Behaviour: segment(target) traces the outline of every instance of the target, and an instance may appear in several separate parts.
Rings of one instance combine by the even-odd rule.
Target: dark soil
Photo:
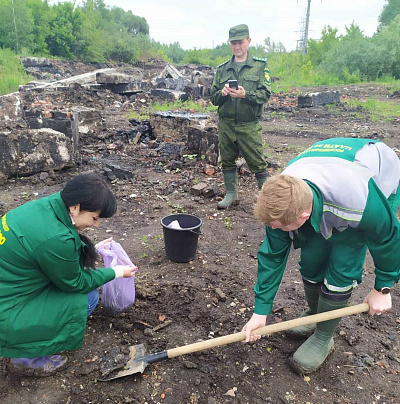
[[[300,376],[289,369],[288,360],[302,342],[289,340],[284,333],[273,334],[253,344],[237,343],[151,364],[140,374],[106,382],[98,381],[102,363],[114,355],[127,354],[129,345],[144,343],[149,353],[163,350],[240,331],[253,312],[253,288],[257,273],[257,251],[264,235],[264,228],[255,219],[252,212],[257,188],[254,176],[241,175],[239,183],[240,205],[228,211],[216,211],[216,200],[191,195],[190,190],[195,181],[217,182],[223,193],[222,172],[207,177],[202,162],[181,157],[184,163],[182,170],[166,172],[159,163],[167,162],[144,147],[128,145],[123,153],[116,152],[114,157],[133,169],[133,180],[115,180],[110,184],[118,198],[119,208],[117,214],[109,220],[103,220],[99,229],[89,230],[88,235],[96,242],[111,236],[122,245],[139,268],[136,278],[136,302],[132,309],[117,317],[109,317],[100,304],[89,318],[83,348],[67,353],[69,360],[67,368],[51,377],[37,378],[16,376],[7,370],[7,359],[0,359],[0,403],[60,404],[153,403],[178,404],[259,404],[263,403],[318,404],[347,403],[367,404],[400,403],[400,343],[400,302],[398,289],[393,292],[393,310],[379,317],[360,314],[342,319],[335,337],[336,349],[319,371],[307,377]],[[297,109],[295,94],[279,94],[272,97],[262,120],[266,145],[266,156],[283,168],[288,161],[315,141],[332,137],[345,136],[378,138],[396,149],[400,149],[400,119],[372,121],[369,113],[361,109],[352,109],[344,102],[333,108],[328,107]],[[160,221],[164,216],[183,211],[197,216],[203,221],[195,260],[188,263],[173,263],[166,257]],[[9,181],[1,188],[0,214],[27,201],[59,190],[77,171],[98,170],[101,156],[86,156],[84,164],[76,170],[59,172],[43,180],[36,176]],[[268,324],[296,318],[305,307],[300,275],[297,270],[298,251],[293,251]],[[371,95],[386,100],[387,90],[381,86],[367,86],[340,87],[342,102],[351,97],[365,99]],[[372,287],[374,279],[372,262],[369,256],[366,260],[364,282],[353,292],[352,304],[360,303]],[[150,329],[169,321],[169,325],[155,332]],[[167,195],[163,190],[172,186],[173,192]],[[225,294],[225,298],[216,292],[217,287]]]

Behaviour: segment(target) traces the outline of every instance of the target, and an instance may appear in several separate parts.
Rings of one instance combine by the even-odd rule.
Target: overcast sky
[[[248,25],[253,44],[262,44],[265,38],[269,37],[276,42],[282,42],[288,52],[295,49],[305,21],[308,0],[130,0],[104,0],[107,5],[120,7],[146,19],[150,28],[150,37],[157,41],[167,44],[179,42],[183,49],[214,47],[227,41],[229,28],[234,25],[244,23]],[[386,1],[382,0],[311,0],[309,38],[319,39],[324,26],[329,25],[338,29],[340,34],[345,34],[345,26],[349,27],[353,21],[357,24],[366,36],[372,36],[376,31],[378,24],[378,18]]]

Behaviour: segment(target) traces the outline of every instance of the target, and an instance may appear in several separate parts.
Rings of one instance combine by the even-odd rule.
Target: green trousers
[[[300,228],[298,233],[294,235],[294,248],[301,248],[301,257],[299,263],[299,269],[303,278],[309,281],[323,283],[330,291],[342,293],[350,290],[357,284],[361,283],[362,279],[363,269],[367,248],[363,235],[355,229],[347,228],[345,234],[335,231],[331,238],[326,240],[319,234],[312,231],[308,231],[307,226],[312,226],[308,223]]]
[[[236,169],[236,161],[241,152],[249,168],[252,173],[257,173],[266,172],[267,166],[263,152],[262,127],[258,121],[235,124],[234,120],[220,119],[218,125],[218,131],[219,147],[222,169],[229,170]]]

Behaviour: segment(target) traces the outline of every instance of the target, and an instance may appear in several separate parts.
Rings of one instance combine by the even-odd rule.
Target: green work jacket
[[[265,59],[253,57],[248,53],[247,59],[238,74],[234,66],[234,57],[222,64],[218,66],[213,82],[210,99],[214,106],[218,106],[218,113],[220,118],[234,120],[238,123],[257,121],[262,114],[264,105],[268,100],[271,94],[271,82],[270,73]],[[245,99],[233,98],[229,96],[222,96],[222,88],[232,79],[238,80],[238,84],[244,87],[246,94]]]
[[[323,235],[327,243],[344,242],[348,244],[364,243],[368,248],[375,264],[375,288],[392,287],[400,278],[400,225],[394,213],[397,209],[399,188],[389,191],[399,183],[399,162],[394,152],[382,143],[363,139],[337,139],[325,140],[314,144],[299,156],[291,161],[283,174],[295,175],[296,170],[309,186],[313,194],[313,207],[309,221],[313,232]],[[258,253],[258,276],[255,288],[255,314],[271,314],[272,304],[282,279],[292,244],[296,248],[308,248],[304,242],[307,238],[307,226],[303,226],[294,232],[286,232],[279,229],[266,228],[266,235]],[[351,170],[340,172],[340,168],[355,160],[359,151],[364,150],[368,144],[376,144],[381,154],[377,165],[384,174],[382,179],[377,172],[374,179],[360,176],[358,165]],[[350,201],[346,211],[337,201],[344,201],[348,197]],[[354,200],[360,208],[351,210],[348,208]],[[366,158],[365,166],[360,168],[364,176],[369,162]],[[296,163],[300,163],[295,171],[289,171]],[[327,228],[325,223],[330,222],[331,227]],[[359,178],[358,183],[353,182],[355,178]],[[318,161],[318,167],[312,164]],[[387,193],[383,195],[382,189]],[[337,186],[342,183],[342,188]]]
[[[79,349],[82,345],[86,326],[87,312],[87,293],[115,278],[115,272],[110,268],[101,268],[93,270],[84,269],[85,248],[61,198],[60,193],[27,203],[9,212],[0,219],[0,357],[37,357],[56,353],[64,350]]]

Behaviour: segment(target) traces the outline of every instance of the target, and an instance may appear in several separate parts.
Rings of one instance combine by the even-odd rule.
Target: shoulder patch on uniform
[[[266,66],[265,65],[264,72],[264,83],[268,86],[272,85],[271,84],[271,76],[269,68]]]
[[[254,61],[267,62],[267,59],[265,58],[261,58],[253,56],[253,59]]]
[[[224,62],[218,65],[217,64],[217,68],[218,68],[224,65],[230,61],[230,59],[229,59]]]

